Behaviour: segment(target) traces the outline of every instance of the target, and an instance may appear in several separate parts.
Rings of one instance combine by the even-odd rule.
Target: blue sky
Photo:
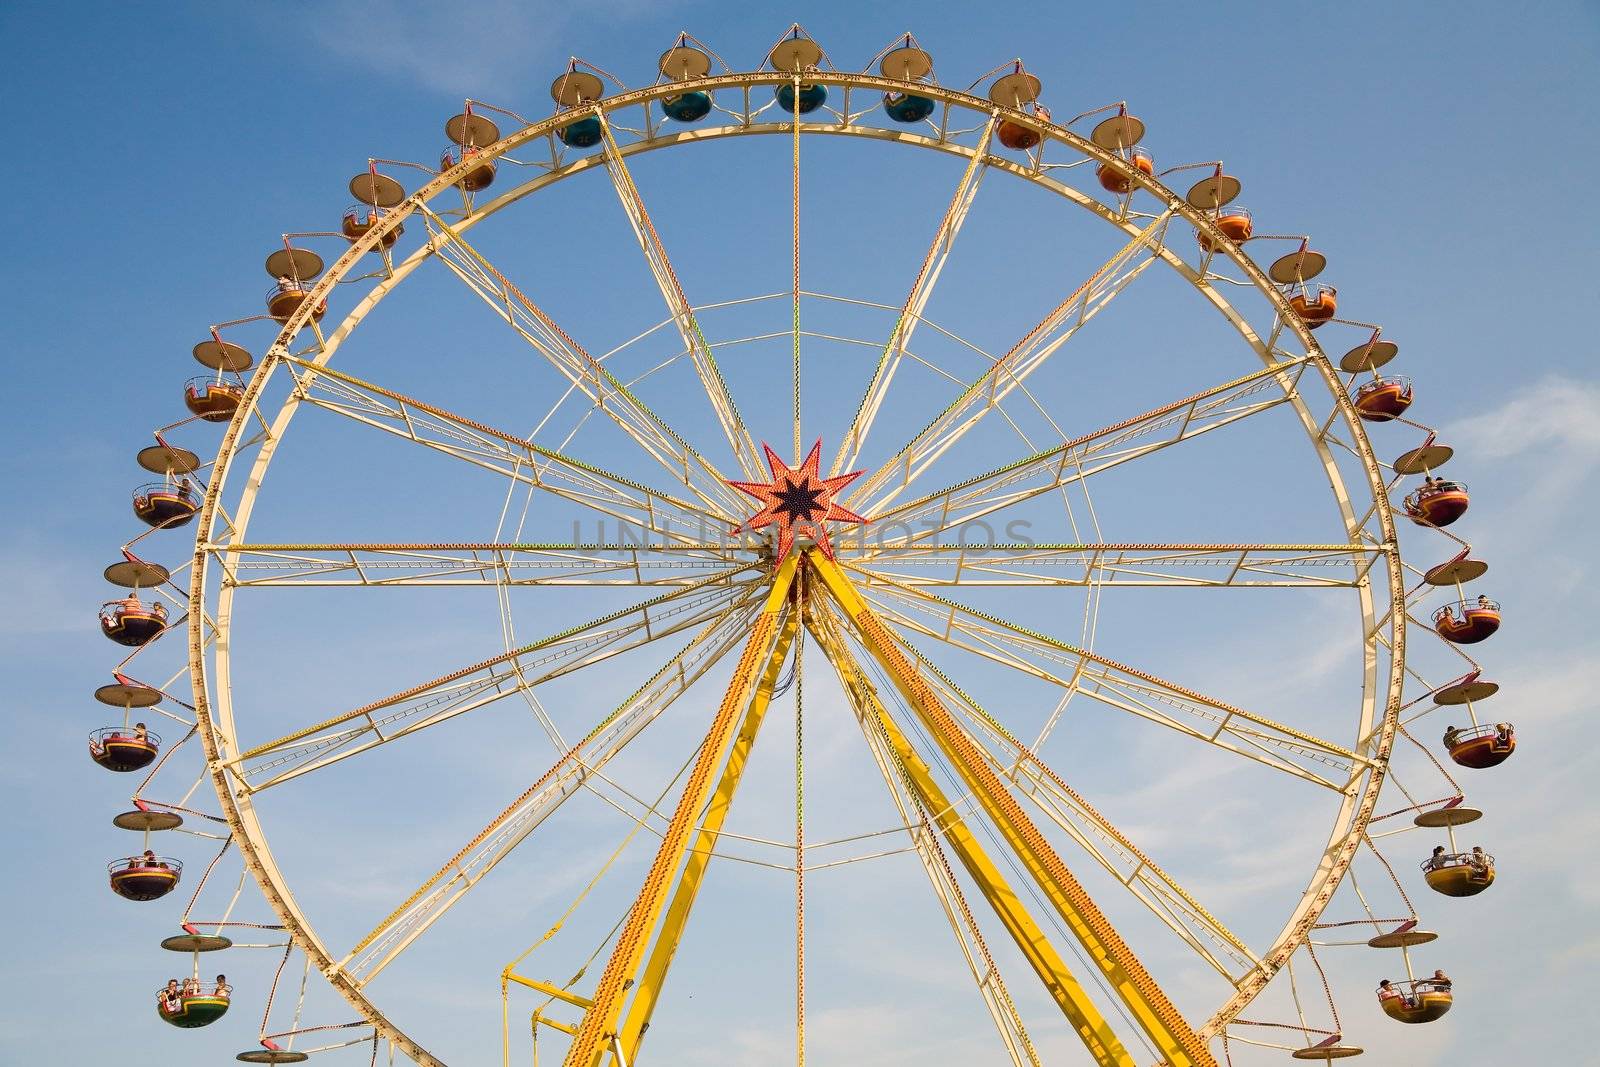
[[[1591,331],[1596,228],[1581,199],[1600,156],[1594,116],[1600,19],[1592,5],[1346,5],[1320,10],[1151,4],[1009,11],[942,3],[907,9],[605,2],[578,7],[493,1],[466,7],[5,5],[1,10],[13,241],[6,272],[6,481],[26,504],[3,536],[20,608],[5,624],[15,743],[0,780],[11,801],[13,851],[32,873],[13,882],[0,1060],[100,1063],[111,1042],[128,1065],[216,1060],[252,1045],[272,954],[229,954],[240,1007],[212,1029],[184,1034],[158,1024],[148,1002],[177,960],[154,947],[177,907],[112,898],[99,872],[132,839],[107,825],[128,787],[84,759],[81,737],[105,718],[90,696],[118,655],[93,629],[103,567],[136,528],[125,503],[149,429],[178,419],[190,348],[211,322],[254,313],[268,283],[258,264],[283,231],[332,228],[348,198],[343,185],[371,154],[429,161],[465,95],[543,117],[547,85],[574,52],[635,86],[652,80],[654,57],[687,27],[738,68],[752,67],[795,16],[849,69],[910,28],[956,87],[1020,53],[1060,117],[1123,98],[1147,121],[1158,165],[1223,157],[1268,231],[1312,234],[1351,316],[1384,323],[1418,387],[1417,415],[1458,450],[1449,473],[1472,485],[1474,508],[1457,528],[1494,567],[1482,586],[1506,605],[1507,627],[1481,653],[1502,688],[1492,715],[1517,721],[1524,746],[1501,770],[1464,776],[1502,882],[1472,902],[1431,897],[1414,876],[1420,836],[1398,837],[1394,858],[1459,985],[1460,1008],[1439,1026],[1401,1029],[1378,1016],[1367,991],[1392,961],[1329,953],[1346,1034],[1386,1062],[1469,1065],[1580,1057],[1586,986],[1600,956],[1588,754],[1596,651],[1582,531],[1594,522],[1600,402]],[[547,763],[549,744],[523,706],[506,702],[263,811],[301,898],[339,932],[381,914]],[[970,1065],[1001,1061],[914,863],[902,855],[813,879],[812,1061]],[[1125,828],[1242,925],[1281,915],[1319,846],[1271,781],[1237,775],[1107,714],[1085,710],[1083,726],[1047,755]],[[263,735],[498,651],[492,597],[336,590],[269,594],[240,618],[240,689]],[[1103,603],[1096,648],[1293,722],[1350,690],[1344,639],[1311,594],[1230,594],[1214,606],[1181,591]],[[474,912],[424,941],[377,995],[462,1063],[490,1062],[499,1045],[494,975],[569,903],[627,829],[597,800],[484,885]],[[278,459],[254,536],[488,540],[505,493],[494,479],[304,415]],[[742,1065],[789,1055],[787,882],[760,868],[729,864],[704,901],[668,1006],[718,1038],[711,1049],[665,1027],[651,1034],[660,1063]],[[788,286],[788,158],[779,138],[643,156],[634,166],[693,301],[780,292]],[[1095,491],[1108,540],[1323,537],[1331,526],[1304,447],[1283,449],[1285,423],[1263,422]],[[818,290],[898,304],[959,172],[954,161],[807,144],[805,278]],[[420,272],[341,352],[339,365],[524,434],[550,401],[519,347],[444,271]],[[480,238],[594,352],[660,320],[660,305],[608,184],[594,173],[535,198]],[[1064,207],[991,176],[928,314],[986,348],[1002,347],[1116,246]],[[1090,374],[1041,380],[1063,422],[1091,428],[1250,369],[1183,288],[1153,277],[1113,305],[1083,338]],[[854,727],[821,670],[807,695],[815,835],[838,836],[891,821]],[[644,863],[634,848],[534,972],[564,980],[618,912]],[[748,787],[741,833],[781,835],[793,782],[777,714]],[[546,705],[568,731],[649,672],[638,657],[605,679],[553,688]],[[685,759],[696,720],[664,724],[618,779],[653,793]],[[953,659],[1017,725],[1042,718],[1050,691]],[[519,601],[518,632],[540,634],[601,611],[600,600],[552,595]],[[750,411],[788,374],[785,338],[729,373]],[[1082,1053],[1014,972],[1048,1063],[1078,1063]],[[1082,604],[1018,597],[1005,610],[1076,640]],[[783,301],[705,320],[713,338],[788,326]],[[807,320],[851,337],[883,337],[886,318],[817,304]],[[818,411],[860,354],[817,344]],[[933,386],[909,387],[879,446],[933,407]],[[981,471],[1015,454],[1016,442],[982,434],[962,461]],[[1182,998],[1200,1004],[1204,983],[1149,940]],[[1205,638],[1150,628],[1151,617],[1201,610]],[[343,1021],[347,1012],[311,982],[308,1021]],[[1406,558],[1431,563],[1444,544],[1407,530]],[[758,430],[787,441],[786,392]],[[176,564],[183,534],[169,534],[150,555]],[[688,406],[683,426],[700,441],[715,432]],[[603,455],[616,446],[591,428],[576,440]],[[1385,457],[1401,438],[1383,426],[1372,433]],[[202,428],[185,441],[206,454],[216,435]],[[198,870],[203,844],[171,845]],[[265,918],[248,886],[239,914]],[[557,535],[569,516],[534,512]]]

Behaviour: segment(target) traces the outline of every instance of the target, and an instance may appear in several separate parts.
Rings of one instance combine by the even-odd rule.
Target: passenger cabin
[[[311,296],[311,287],[288,276],[278,278],[276,283],[267,293],[265,299],[268,316],[281,323],[287,323],[290,319]],[[315,304],[311,316],[314,321],[320,321],[326,313],[326,301]]]
[[[102,606],[99,616],[103,633],[116,643],[131,647],[142,646],[159,635],[166,626],[167,614],[165,606],[159,602],[146,603],[139,600],[136,594],[126,598],[108,602]]]
[[[189,379],[185,387],[185,405],[193,415],[205,422],[229,422],[242,401],[244,390],[242,386],[215,375],[202,375]]]
[[[480,164],[469,168],[455,184],[460,189],[466,192],[475,192],[489,187],[493,182],[496,172],[496,163],[492,160],[485,158]],[[471,145],[451,145],[441,150],[440,163],[441,172],[454,168],[459,164],[469,162],[482,154],[480,149]]]
[[[1337,291],[1334,287],[1319,283],[1300,282],[1291,286],[1288,292],[1290,308],[1311,329],[1316,329],[1335,317],[1337,309]]]
[[[230,1005],[232,987],[225,985],[211,992],[193,993],[181,993],[171,997],[165,988],[157,993],[159,1016],[163,1021],[180,1028],[196,1028],[209,1025],[225,1015]]]
[[[118,772],[130,772],[142,769],[154,761],[160,749],[160,737],[140,728],[107,727],[92,732],[89,737],[89,753],[94,762],[107,769]]]
[[[346,208],[341,223],[341,233],[353,243],[363,237],[381,222],[387,213],[383,208],[367,204],[355,204]],[[374,247],[372,251],[391,248],[405,230],[402,224],[385,233]]]
[[[1438,527],[1448,526],[1461,517],[1468,509],[1470,501],[1467,486],[1462,483],[1429,477],[1424,484],[1405,497],[1404,508],[1408,518],[1419,525]]]
[[[1474,896],[1486,890],[1495,880],[1495,857],[1479,850],[1475,852],[1438,854],[1421,864],[1425,879],[1430,888],[1441,894],[1454,897]]]
[[[1450,983],[1429,979],[1419,979],[1380,986],[1377,992],[1380,1008],[1391,1018],[1403,1023],[1416,1024],[1432,1022],[1444,1016],[1452,1008],[1453,998]]]
[[[931,75],[932,61],[928,53],[914,45],[908,34],[905,44],[888,52],[880,63],[880,71],[885,78],[911,83],[923,82]],[[884,94],[885,113],[896,123],[913,124],[927,120],[935,110],[936,104],[932,98],[909,91],[898,91]]]
[[[1096,169],[1096,175],[1102,187],[1108,191],[1120,195],[1126,195],[1134,190],[1136,183],[1134,178],[1108,163],[1103,163]],[[1143,147],[1133,147],[1126,158],[1126,162],[1130,168],[1148,176],[1154,174],[1153,156]]]
[[[1352,401],[1359,417],[1366,421],[1388,421],[1399,417],[1411,406],[1413,399],[1413,389],[1410,379],[1402,376],[1375,376],[1373,379],[1360,385],[1352,396]]]
[[[182,865],[179,860],[147,854],[112,861],[108,866],[110,888],[116,895],[132,901],[147,902],[161,898],[173,890],[180,880]]]
[[[137,517],[150,526],[158,528],[170,528],[186,525],[200,509],[200,499],[189,480],[183,479],[146,484],[134,489],[132,496],[132,507]]]
[[[1472,644],[1480,642],[1491,636],[1499,629],[1501,622],[1500,605],[1484,596],[1480,596],[1474,600],[1465,600],[1441,607],[1433,615],[1434,627],[1441,637],[1455,644]]]
[[[1249,240],[1253,233],[1253,216],[1248,208],[1231,204],[1218,209],[1212,220],[1214,224],[1230,240],[1237,244],[1241,244]],[[1196,237],[1202,251],[1209,253],[1215,249],[1215,243],[1205,230],[1196,230]]]
[[[1451,728],[1445,732],[1444,743],[1453,762],[1461,766],[1476,769],[1486,769],[1503,763],[1516,749],[1516,737],[1514,727],[1508,723],[1499,723],[1491,725],[1476,726],[1465,729]]]

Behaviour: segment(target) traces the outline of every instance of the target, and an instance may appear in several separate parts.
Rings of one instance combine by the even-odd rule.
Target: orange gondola
[[[280,277],[274,287],[268,291],[265,297],[268,315],[280,323],[286,323],[310,297],[310,287],[287,277]],[[325,314],[327,309],[325,300],[314,306],[312,313],[312,319],[319,322]]]
[[[459,188],[468,192],[474,192],[488,187],[493,182],[497,167],[493,160],[484,160],[481,164],[467,171],[456,183]],[[440,160],[441,171],[450,169],[461,163],[472,159],[480,154],[480,149],[470,145],[463,146],[450,146],[442,150]]]
[[[147,902],[162,898],[176,887],[181,877],[182,863],[175,859],[157,856],[148,851],[142,855],[112,861],[107,867],[111,890],[119,896],[132,901]]]
[[[230,420],[242,401],[244,391],[242,385],[219,378],[215,375],[202,375],[190,379],[185,385],[185,405],[191,413],[204,421],[213,422],[226,422]]]
[[[1234,243],[1242,243],[1249,240],[1253,233],[1253,217],[1249,209],[1238,205],[1230,204],[1219,209],[1211,221]],[[1216,245],[1204,230],[1196,230],[1196,237],[1201,249],[1206,252],[1211,252]]]
[[[1334,318],[1337,310],[1337,289],[1326,284],[1299,282],[1290,288],[1288,294],[1291,310],[1312,330]]]
[[[1102,187],[1111,192],[1121,195],[1129,194],[1134,188],[1136,183],[1133,177],[1126,175],[1108,163],[1103,163],[1096,169],[1096,175]],[[1153,175],[1154,171],[1153,156],[1143,147],[1133,147],[1126,161],[1130,167],[1146,175]]]
[[[106,727],[92,732],[89,738],[89,752],[92,759],[106,769],[118,772],[131,772],[147,766],[156,758],[161,744],[159,736],[149,732],[140,724],[133,728]]]
[[[132,507],[137,517],[151,527],[170,528],[187,524],[199,510],[200,500],[188,478],[177,480],[144,484],[133,490]]]
[[[1482,595],[1474,600],[1461,601],[1439,608],[1433,616],[1436,632],[1448,641],[1458,644],[1472,644],[1480,642],[1493,635],[1501,626],[1501,613],[1499,604]]]
[[[1459,482],[1430,478],[1404,499],[1404,508],[1408,517],[1419,525],[1445,527],[1456,521],[1467,511],[1470,501],[1467,486]]]
[[[1421,979],[1396,983],[1386,982],[1378,988],[1379,1005],[1388,1017],[1404,1023],[1413,1024],[1432,1022],[1444,1016],[1453,1005],[1453,995],[1450,982],[1436,979]]]
[[[1358,388],[1352,398],[1358,416],[1367,421],[1387,421],[1401,416],[1409,407],[1413,400],[1412,384],[1409,378],[1400,376],[1375,377]]]
[[[1450,728],[1445,732],[1444,743],[1452,760],[1460,766],[1476,769],[1486,769],[1501,764],[1516,750],[1516,737],[1514,727],[1508,723],[1498,723],[1493,725],[1477,726],[1468,729]]]
[[[368,204],[355,204],[346,208],[341,223],[341,233],[353,243],[364,236],[380,222],[387,213],[384,209]],[[380,238],[373,251],[392,247],[404,231],[404,227],[401,223]]]
[[[1430,888],[1444,895],[1455,897],[1473,896],[1486,890],[1495,880],[1495,858],[1479,849],[1466,853],[1437,853],[1421,865],[1425,879]]]
[[[165,606],[159,602],[144,603],[134,595],[123,599],[111,601],[103,605],[99,615],[103,633],[113,641],[126,646],[135,647],[144,645],[161,633],[166,625],[167,615]]]
[[[1042,139],[1040,134],[1030,127],[1008,120],[1002,120],[997,127],[996,136],[1005,147],[1017,151],[1026,151],[1038,145]]]

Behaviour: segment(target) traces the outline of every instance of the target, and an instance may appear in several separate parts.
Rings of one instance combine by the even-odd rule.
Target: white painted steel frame
[[[455,228],[460,233],[551,183],[606,163],[607,153],[571,160],[558,149],[552,133],[575,117],[569,113],[525,127],[426,184],[347,250],[331,267],[284,329],[249,384],[240,412],[225,432],[200,517],[190,588],[190,668],[201,735],[219,801],[251,872],[296,944],[356,1009],[397,1048],[421,1064],[440,1062],[394,1026],[340,970],[295,901],[275,863],[249,798],[235,793],[223,765],[236,748],[231,685],[233,586],[223,584],[216,592],[214,662],[206,663],[204,628],[213,555],[226,556],[230,542],[243,542],[266,470],[301,400],[292,395],[271,419],[231,518],[221,500],[240,455],[236,451],[268,383],[283,364],[291,340],[309,324],[318,339],[311,365],[324,366],[371,309],[436,251],[441,238],[429,241],[378,282],[334,330],[326,334],[310,321],[311,309],[355,272],[363,257],[432,198],[451,189],[466,171],[543,138],[551,144],[551,170],[485,203],[475,204]],[[1206,232],[1251,288],[1266,297],[1276,317],[1267,337],[1295,336],[1329,392],[1374,499],[1359,518],[1320,421],[1291,382],[1279,381],[1326,471],[1352,545],[1370,546],[1384,558],[1388,595],[1387,634],[1380,634],[1370,581],[1358,582],[1364,641],[1363,697],[1354,746],[1370,767],[1346,792],[1318,869],[1279,937],[1248,980],[1217,1010],[1203,1031],[1214,1035],[1240,1011],[1301,944],[1350,863],[1378,795],[1398,713],[1405,647],[1403,574],[1382,471],[1332,366],[1264,273],[1177,194],[1084,138],[1031,114],[1007,112],[1009,122],[1039,131],[1045,143],[1024,162],[984,155],[983,166],[1023,178],[1095,213],[1132,236],[1140,229],[1121,204],[1115,209],[1056,178],[1043,162],[1045,150],[1065,149],[1078,157],[1117,168],[1173,215]],[[944,106],[936,136],[862,124],[851,119],[850,93],[880,94],[904,89],[899,82],[868,75],[823,71],[807,78],[842,90],[844,101],[836,122],[800,122],[802,133],[860,136],[972,157],[981,154],[952,135],[950,116],[959,111],[987,124],[996,109],[977,96],[925,84],[917,90]],[[609,117],[688,90],[725,91],[744,95],[740,122],[663,134],[647,120],[648,135],[616,146],[616,156],[721,137],[792,132],[793,122],[758,122],[750,93],[788,82],[783,74],[760,72],[719,76],[622,93],[593,105]],[[1266,365],[1278,362],[1278,353],[1205,275],[1164,246],[1155,253],[1222,313]],[[1380,677],[1380,641],[1388,656],[1387,677]]]

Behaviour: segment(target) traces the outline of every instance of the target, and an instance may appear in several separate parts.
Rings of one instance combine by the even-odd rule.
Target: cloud
[[[525,88],[531,71],[550,69],[567,57],[559,43],[570,38],[565,30],[580,9],[585,18],[608,23],[653,11],[643,0],[600,0],[577,9],[570,5],[499,0],[483,0],[468,11],[453,6],[391,5],[376,13],[370,5],[347,2],[324,5],[309,23],[314,44],[338,56],[404,80],[460,96],[508,94]]]
[[[1560,459],[1563,455],[1578,459],[1588,459],[1600,452],[1600,384],[1584,382],[1554,375],[1515,392],[1503,406],[1448,426],[1449,438],[1468,444],[1476,455],[1496,459],[1510,458],[1538,448],[1545,458]]]

